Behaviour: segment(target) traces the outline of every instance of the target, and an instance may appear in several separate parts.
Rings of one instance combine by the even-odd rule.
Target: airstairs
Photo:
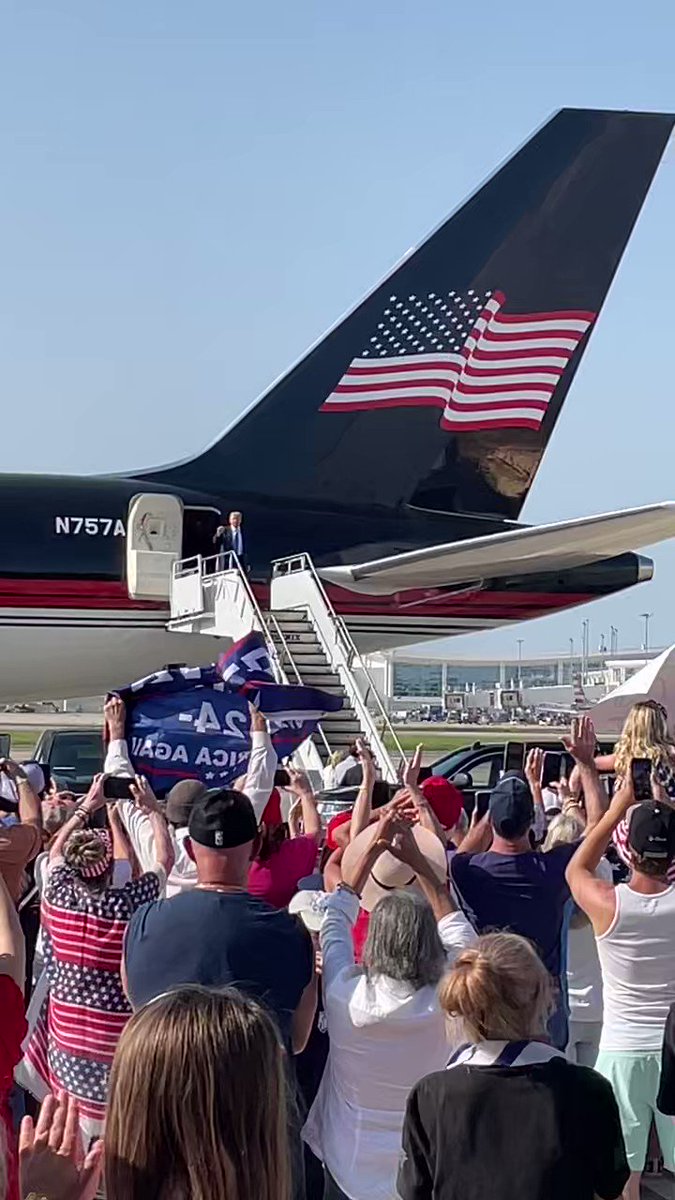
[[[232,552],[208,558],[197,557],[176,562],[172,571],[170,631],[198,633],[234,641],[254,630],[261,632],[268,647],[275,677],[279,683],[302,683],[341,696],[343,708],[326,716],[312,739],[301,748],[300,759],[316,781],[330,754],[344,749],[359,736],[365,739],[372,749],[384,779],[394,783],[403,753],[382,701],[344,622],[334,609],[308,554],[301,554],[273,562],[268,604],[261,605],[236,555]]]

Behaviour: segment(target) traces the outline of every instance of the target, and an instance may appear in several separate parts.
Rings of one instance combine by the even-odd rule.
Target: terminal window
[[[443,673],[441,665],[409,664],[394,664],[393,673],[393,693],[395,697],[418,696],[431,697],[436,696],[440,698],[443,693]]]

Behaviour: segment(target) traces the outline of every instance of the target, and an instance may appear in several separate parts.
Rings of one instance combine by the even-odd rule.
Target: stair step
[[[283,630],[298,628],[312,628],[312,624],[308,616],[300,612],[291,611],[285,612],[274,611],[270,614]]]
[[[362,736],[363,731],[356,719],[349,721],[335,721],[331,720],[324,715],[321,721],[322,729],[329,741],[329,743],[334,733],[338,736],[346,736],[348,740],[352,740],[356,737]],[[329,716],[335,716],[340,714],[332,713]]]
[[[319,678],[336,683],[340,683],[340,678],[337,672],[332,671],[329,664],[324,660],[323,662],[315,661],[303,661],[297,656],[293,656],[293,660],[296,664],[302,675],[312,676],[313,682]],[[282,662],[286,660],[286,656],[282,656]]]
[[[317,638],[313,630],[283,630],[283,639],[276,631],[273,626],[271,629],[272,638],[277,646],[282,646],[285,644],[292,648],[299,645],[313,645],[323,651]]]
[[[330,665],[323,652],[318,651],[312,652],[310,648],[307,647],[303,648],[299,648],[297,653],[292,653],[292,659],[300,669],[303,666],[312,666],[323,667],[324,672],[330,669]]]

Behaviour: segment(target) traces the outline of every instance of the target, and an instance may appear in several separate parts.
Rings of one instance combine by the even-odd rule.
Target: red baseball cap
[[[421,788],[422,792],[438,821],[445,830],[453,829],[460,819],[464,807],[462,793],[455,785],[442,776],[432,776],[423,781]]]

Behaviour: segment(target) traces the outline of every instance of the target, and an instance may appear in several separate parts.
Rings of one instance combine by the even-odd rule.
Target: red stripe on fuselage
[[[8,578],[0,578],[0,608],[77,609],[117,609],[158,611],[167,608],[166,603],[131,599],[125,583],[121,580],[100,581],[83,579],[66,579]]]
[[[327,592],[337,611],[345,617],[354,616],[481,618],[509,621],[523,620],[587,602],[595,597],[589,593],[541,593],[533,591],[468,591],[453,595],[445,593],[442,589],[412,589],[384,596],[366,595],[328,584]],[[75,609],[85,610],[167,611],[167,605],[160,602],[131,600],[124,581],[99,581],[79,579],[36,579],[0,578],[0,608],[27,608],[44,610]],[[253,583],[253,590],[261,607],[266,608],[269,602],[269,584]]]

